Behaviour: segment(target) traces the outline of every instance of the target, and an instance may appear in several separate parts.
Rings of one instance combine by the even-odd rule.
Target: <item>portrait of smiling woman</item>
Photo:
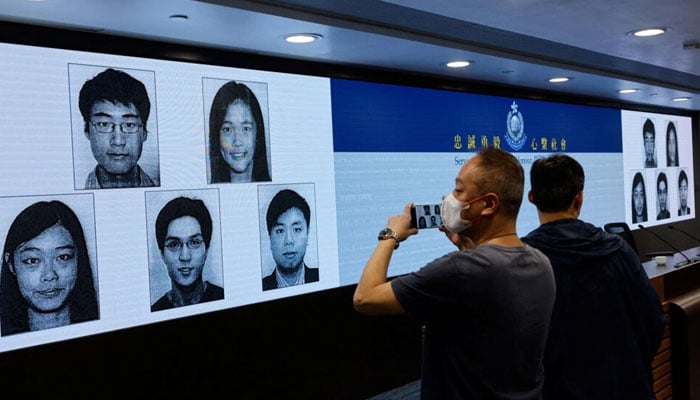
[[[219,88],[212,102],[209,117],[208,153],[209,163],[210,183],[219,183],[223,182],[242,183],[267,181],[271,180],[268,164],[266,129],[262,109],[257,97],[248,85],[233,81],[229,81]]]
[[[37,202],[24,209],[13,221],[8,231],[3,251],[2,270],[0,274],[0,324],[2,336],[29,331],[35,331],[98,319],[98,302],[89,255],[82,226],[77,216],[65,203],[55,200]]]

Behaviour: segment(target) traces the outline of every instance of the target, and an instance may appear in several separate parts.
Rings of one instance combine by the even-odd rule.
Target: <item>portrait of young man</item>
[[[678,212],[678,216],[689,215],[691,214],[691,209],[688,201],[689,199],[689,184],[688,177],[685,170],[681,170],[679,174],[678,181],[679,205]]]
[[[150,239],[149,243],[150,267],[151,311],[158,311],[224,299],[218,205],[218,189],[185,191],[145,192],[146,199]]]
[[[660,172],[657,177],[657,220],[666,219],[670,218],[670,213],[668,205],[668,182],[666,174],[664,172]]]
[[[150,71],[127,70],[70,64],[69,69],[72,103],[75,189],[94,189],[151,187],[160,186],[157,134],[154,99],[155,73]]]
[[[657,168],[656,149],[656,135],[654,122],[650,119],[646,119],[643,125],[643,140],[645,157],[644,166],[646,168]]]
[[[319,281],[319,270],[315,262],[316,257],[315,226],[315,214],[313,208],[313,185],[293,185],[289,187],[271,186],[259,187],[259,193],[260,197],[272,195],[271,200],[261,199],[261,219],[262,287],[263,291],[306,284]],[[267,193],[260,193],[261,188]]]

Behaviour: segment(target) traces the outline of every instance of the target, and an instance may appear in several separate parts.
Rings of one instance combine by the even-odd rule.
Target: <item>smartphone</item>
[[[437,228],[442,225],[441,212],[441,208],[442,204],[414,204],[411,210],[411,227],[420,229]]]

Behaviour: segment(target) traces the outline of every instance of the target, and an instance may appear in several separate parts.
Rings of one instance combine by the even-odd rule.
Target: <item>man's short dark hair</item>
[[[555,212],[567,209],[571,204],[574,198],[584,187],[585,176],[583,168],[576,160],[569,156],[564,154],[555,154],[545,158],[539,159],[534,162],[530,171],[530,178],[533,202],[540,211],[545,212]]]
[[[280,215],[292,208],[298,208],[303,213],[308,230],[310,223],[310,208],[306,200],[295,191],[288,189],[284,189],[277,193],[273,198],[269,204],[266,217],[268,234],[271,234],[272,229]]]
[[[685,180],[687,186],[688,182],[688,178],[687,175],[684,170],[681,170],[679,174],[678,185],[680,187],[682,181]]]
[[[122,71],[109,68],[84,83],[79,94],[79,108],[85,123],[85,132],[89,132],[89,124],[92,108],[95,103],[101,101],[108,101],[115,104],[121,104],[126,105],[133,104],[137,110],[143,124],[144,131],[147,131],[146,123],[149,117],[151,104],[144,84],[130,75]]]
[[[210,242],[212,235],[212,221],[211,216],[206,206],[202,200],[183,197],[178,197],[168,202],[161,210],[158,215],[156,221],[156,239],[161,253],[163,250],[169,224],[174,220],[186,216],[190,216],[194,218],[198,221],[207,249],[209,248]]]
[[[652,134],[655,138],[655,127],[651,119],[646,119],[646,120],[643,125],[643,134],[645,134],[648,132],[652,133]]]
[[[512,154],[496,147],[484,147],[474,156],[479,157],[479,161],[476,166],[479,172],[474,177],[473,181],[477,188],[483,193],[493,192],[499,197],[499,207],[503,214],[512,217],[517,217],[522,202],[524,186],[524,171],[518,159]]]

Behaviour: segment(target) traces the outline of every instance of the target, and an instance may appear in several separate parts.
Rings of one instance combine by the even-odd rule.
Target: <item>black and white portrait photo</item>
[[[99,319],[99,302],[95,236],[94,202],[92,194],[0,198],[0,229],[3,244],[2,267],[0,274],[0,327],[2,336],[61,327]]]
[[[258,187],[260,221],[262,275],[262,291],[306,284],[319,281],[319,272],[317,246],[314,184],[291,184],[289,185],[264,185]]]
[[[270,139],[268,115],[268,95],[266,83],[203,78],[203,86],[205,109],[206,148],[208,183],[242,183],[271,181],[270,154]]]
[[[647,191],[644,176],[641,171],[635,173],[632,182],[632,190],[630,198],[631,205],[632,223],[635,224],[646,222],[648,218],[647,195]]]
[[[224,299],[223,276],[221,253],[219,200],[217,188],[186,191],[145,191],[146,200],[149,247],[149,266],[151,311],[158,311]]]
[[[656,129],[654,121],[649,118],[645,118],[642,127],[642,133],[644,152],[644,168],[657,168],[656,141]]]
[[[656,219],[658,220],[667,219],[671,217],[670,211],[668,192],[669,194],[669,188],[667,175],[663,170],[657,174],[656,185]]]
[[[154,187],[160,186],[160,176],[158,142],[158,131],[155,98],[155,71],[125,69],[77,64],[68,64],[69,69],[75,189],[92,189]]]
[[[677,214],[679,216],[691,215],[691,205],[690,192],[689,179],[685,169],[681,169],[679,172],[677,181],[678,195],[678,205],[679,203]]]

